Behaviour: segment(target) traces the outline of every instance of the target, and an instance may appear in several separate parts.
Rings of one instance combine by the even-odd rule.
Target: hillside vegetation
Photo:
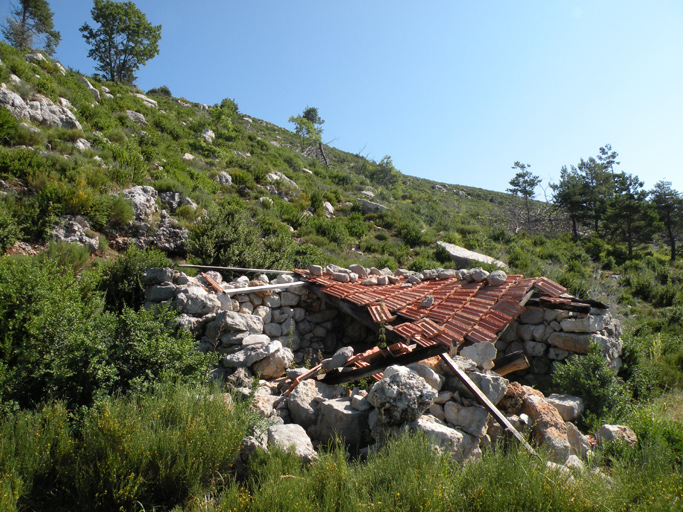
[[[598,219],[544,202],[532,201],[530,207],[512,195],[426,180],[401,173],[388,156],[377,162],[318,142],[301,130],[293,132],[240,112],[236,101],[227,98],[212,107],[175,97],[165,85],[148,91],[78,74],[49,59],[27,58],[23,53],[0,42],[0,95],[9,91],[43,111],[52,104],[70,111],[79,125],[59,126],[0,110],[0,303],[0,502],[6,510],[352,510],[388,508],[403,510],[678,510],[683,489],[683,401],[680,390],[683,383],[683,269],[655,230],[638,229],[638,237],[602,225],[614,216]],[[512,272],[552,278],[578,296],[605,301],[626,324],[624,364],[617,376],[596,358],[570,364],[555,386],[594,399],[593,415],[585,419],[589,427],[608,420],[630,424],[641,440],[635,450],[620,446],[603,449],[591,464],[606,477],[548,475],[544,466],[511,448],[490,450],[481,463],[461,468],[427,449],[424,438],[402,438],[365,460],[348,460],[334,445],[317,463],[304,468],[298,459],[282,452],[252,459],[246,475],[238,480],[230,470],[243,437],[261,426],[244,401],[225,402],[223,391],[209,385],[210,357],[194,352],[190,334],[167,328],[175,312],[152,313],[143,309],[142,271],[181,259],[198,264],[279,269],[331,263],[412,269],[454,266],[436,240],[457,244],[504,261]],[[54,242],[53,231],[67,216],[84,218],[97,248]],[[156,190],[158,210],[142,221],[124,191],[144,185]],[[158,241],[166,228],[184,238],[170,247]]]

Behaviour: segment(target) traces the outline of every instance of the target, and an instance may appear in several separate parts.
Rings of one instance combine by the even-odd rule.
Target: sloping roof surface
[[[492,286],[485,282],[466,282],[454,277],[429,280],[406,287],[406,277],[399,277],[395,284],[365,286],[360,279],[354,283],[343,283],[333,280],[332,275],[314,276],[307,270],[294,270],[304,279],[321,287],[324,293],[367,309],[375,323],[384,322],[392,327],[395,332],[407,340],[422,346],[427,346],[440,342],[450,346],[458,346],[465,342],[495,342],[499,334],[524,311],[523,300],[532,289],[545,297],[557,299],[568,290],[547,278],[525,278],[521,275],[508,275],[506,281],[499,286]],[[430,296],[434,299],[425,301],[426,307],[422,305],[424,300]]]

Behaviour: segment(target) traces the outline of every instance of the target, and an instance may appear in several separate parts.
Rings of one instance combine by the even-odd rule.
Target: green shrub
[[[134,506],[169,509],[184,504],[192,496],[199,496],[203,488],[235,461],[242,440],[253,423],[246,403],[234,403],[229,407],[222,393],[208,393],[202,389],[170,384],[159,385],[153,395],[134,395],[122,400],[109,399],[85,418],[81,446],[78,453],[78,472],[75,476],[79,504],[82,510],[132,510]]]
[[[69,467],[73,465],[74,445],[68,424],[68,412],[62,403],[43,405],[38,411],[19,411],[5,415],[0,420],[0,488],[0,509],[10,511],[26,509],[29,502],[35,503],[35,497],[44,498],[48,491],[57,496],[64,489],[59,489],[58,482],[69,478]]]
[[[7,207],[8,206],[7,201],[0,201],[0,254],[13,246],[15,242],[21,237],[21,231],[18,226],[16,220]]]
[[[162,86],[148,90],[146,94],[149,95],[157,95],[162,96],[169,97],[173,96],[168,86],[164,85],[162,85]]]
[[[91,252],[89,247],[77,243],[57,242],[51,242],[44,251],[39,254],[38,260],[42,262],[53,262],[59,267],[78,275],[89,264]]]
[[[60,267],[48,257],[41,258],[9,257],[0,258],[0,331],[2,338],[0,349],[0,401],[15,402],[24,407],[32,407],[52,397],[63,400],[72,405],[91,404],[99,390],[107,388],[112,383],[106,355],[106,339],[112,328],[111,317],[102,314],[102,302],[98,297],[84,292],[79,281],[68,267]]]
[[[588,354],[576,356],[570,361],[555,366],[552,375],[553,387],[560,392],[571,394],[583,398],[586,412],[595,418],[599,418],[607,413],[622,414],[627,410],[631,397],[628,387],[618,382],[614,371],[608,368],[607,359],[602,355],[600,346],[597,342],[592,344]]]
[[[141,280],[146,269],[156,267],[166,267],[170,263],[167,257],[159,251],[154,249],[148,250],[141,250],[131,245],[127,251],[116,258],[102,264],[99,270],[99,275],[96,286],[98,290],[104,292],[105,308],[110,311],[121,312],[124,308],[139,309],[145,304],[144,287]]]
[[[193,260],[197,263],[207,265],[249,268],[279,269],[291,267],[291,257],[294,246],[289,236],[282,235],[262,237],[261,229],[253,223],[249,215],[240,205],[226,202],[217,207],[214,213],[204,217],[192,227],[188,248]]]

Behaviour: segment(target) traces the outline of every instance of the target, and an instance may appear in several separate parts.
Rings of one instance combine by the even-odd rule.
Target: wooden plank
[[[406,365],[444,353],[449,349],[446,345],[439,343],[423,348],[417,349],[402,355],[394,357],[380,356],[374,359],[371,365],[351,371],[345,371],[333,370],[327,373],[323,376],[319,376],[318,380],[328,384],[339,384],[356,380],[371,376],[383,371],[389,366],[396,365]]]
[[[491,370],[502,376],[504,376],[515,371],[526,369],[530,366],[529,362],[523,351],[517,351],[510,354],[497,358],[493,362],[494,366]]]
[[[201,272],[200,274],[207,282],[212,291],[217,292],[221,292],[223,291],[219,284],[213,279],[205,273]]]
[[[502,425],[533,455],[540,458],[535,451],[509,421],[486,396],[467,375],[463,370],[458,367],[448,354],[442,353],[440,357],[466,387],[477,399],[488,412]]]
[[[225,270],[237,272],[254,273],[281,274],[293,274],[293,271],[285,270],[260,269],[246,268],[229,267],[213,266],[197,265],[187,264],[176,264],[175,267],[188,268],[194,268],[212,270]]]

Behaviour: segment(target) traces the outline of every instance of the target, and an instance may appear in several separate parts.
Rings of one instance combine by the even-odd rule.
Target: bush
[[[168,384],[159,385],[152,396],[136,395],[121,400],[109,399],[85,418],[81,444],[78,454],[78,472],[75,476],[79,505],[82,510],[130,510],[136,505],[151,509],[161,507],[166,510],[178,505],[183,505],[190,496],[197,495],[221,472],[225,471],[235,460],[242,440],[253,422],[248,411],[248,404],[235,403],[229,408],[222,393],[211,394],[202,389]]]
[[[63,267],[46,257],[41,258],[7,257],[0,258],[0,331],[2,338],[0,349],[0,401],[17,403],[23,407],[33,407],[52,396],[73,405],[92,404],[98,391],[111,385],[111,372],[108,368],[106,353],[106,339],[112,328],[111,317],[102,313],[102,303],[100,299],[85,292],[71,270]]]
[[[188,248],[194,262],[200,264],[218,266],[228,266],[244,268],[281,269],[291,266],[291,257],[294,247],[289,236],[281,235],[263,237],[260,228],[253,223],[248,213],[238,204],[223,202],[212,215],[205,216],[192,227]]]
[[[100,268],[96,288],[104,293],[105,306],[107,310],[120,313],[125,308],[138,309],[142,307],[146,300],[144,294],[144,286],[142,282],[144,271],[149,268],[158,267],[164,267],[169,265],[169,260],[163,253],[155,249],[147,250],[141,250],[131,245],[127,251],[116,258],[102,264]]]
[[[602,355],[600,345],[596,342],[591,345],[589,354],[577,356],[564,364],[558,364],[553,371],[552,376],[553,385],[558,391],[578,396],[583,398],[586,412],[594,418],[598,418],[608,413],[622,414],[628,408],[631,397],[628,387],[618,382],[614,371],[608,368],[607,359]]]
[[[207,358],[196,350],[196,343],[192,334],[184,329],[173,330],[173,322],[177,315],[175,311],[165,309],[155,312],[142,309],[137,311],[125,308],[116,319],[113,332],[107,348],[109,360],[115,363],[116,370],[115,379],[112,385],[113,390],[120,393],[126,393],[131,390],[137,392],[146,390],[159,379],[169,378],[197,383],[203,378],[207,367]]]
[[[0,254],[12,247],[17,240],[21,235],[21,231],[19,228],[13,215],[8,211],[6,202],[0,200]]]

